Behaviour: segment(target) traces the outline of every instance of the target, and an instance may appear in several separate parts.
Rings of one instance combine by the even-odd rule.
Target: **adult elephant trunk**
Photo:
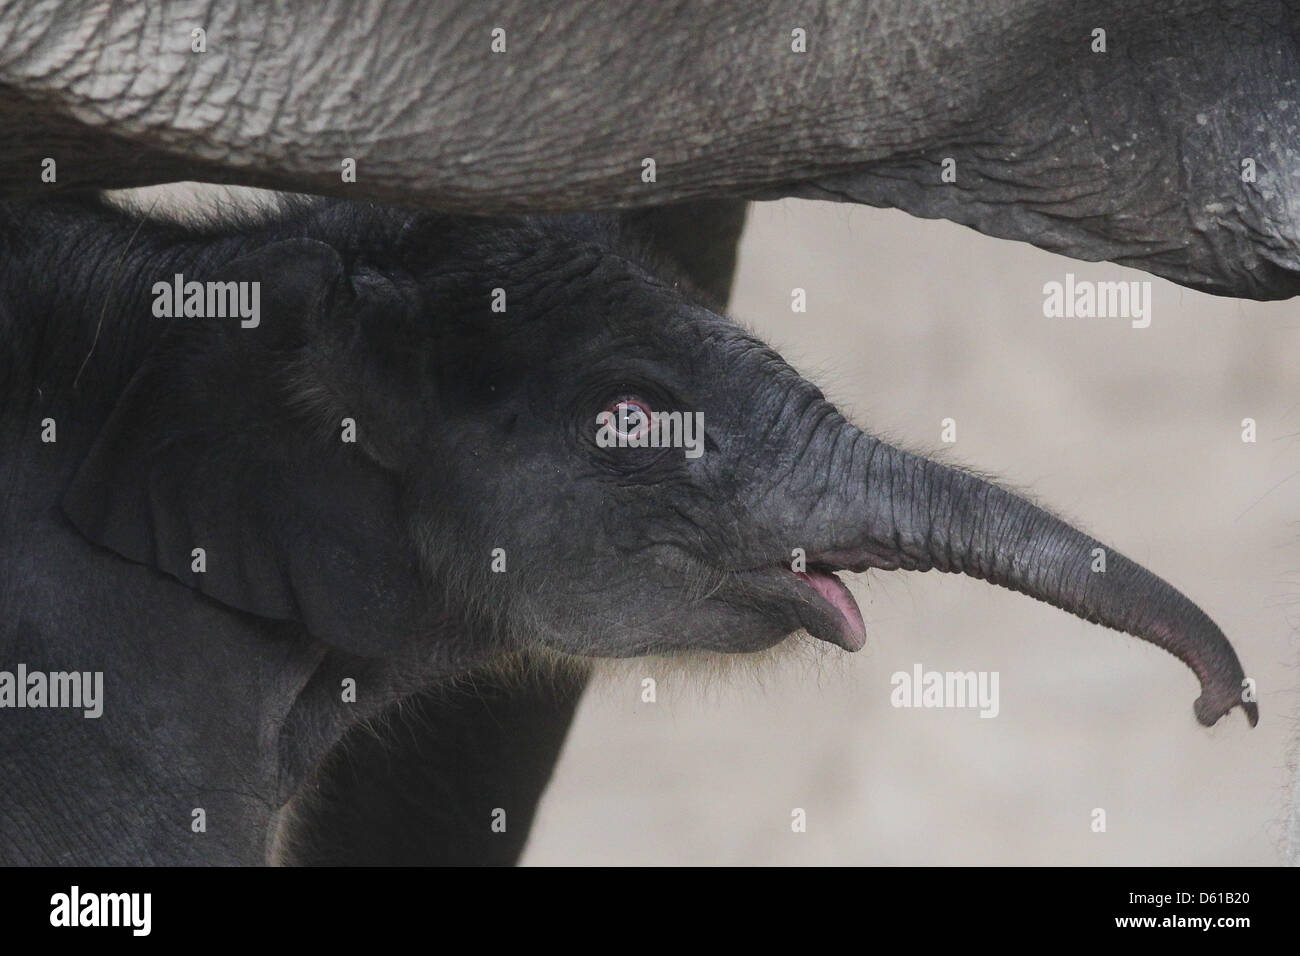
[[[1186,663],[1198,676],[1203,690],[1194,707],[1198,720],[1208,727],[1240,703],[1253,727],[1258,719],[1257,703],[1242,700],[1244,674],[1236,653],[1220,629],[1201,609],[1164,580],[1034,504],[970,473],[911,454],[854,430],[851,443],[852,464],[843,472],[851,475],[847,498],[819,515],[819,530],[835,543],[834,549],[809,555],[810,563],[859,570],[870,568],[948,571],[967,574],[1026,594],[1086,619],[1133,635],[1164,648]]]

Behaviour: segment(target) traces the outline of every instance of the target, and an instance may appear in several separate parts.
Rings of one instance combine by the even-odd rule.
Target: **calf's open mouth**
[[[802,581],[801,591],[820,613],[800,615],[805,627],[813,637],[837,645],[850,652],[860,650],[866,643],[866,628],[860,609],[846,585],[839,579],[831,568],[823,565],[808,565],[805,572],[789,572]]]

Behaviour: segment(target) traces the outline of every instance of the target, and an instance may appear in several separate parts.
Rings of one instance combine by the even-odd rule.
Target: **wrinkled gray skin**
[[[603,0],[469,2],[372,0],[266,5],[228,0],[87,4],[68,0],[0,0],[0,188],[11,194],[35,192],[44,157],[58,161],[58,186],[120,186],[193,179],[401,202],[469,212],[580,210],[732,195],[838,198],[949,219],[1082,259],[1119,261],[1207,291],[1253,298],[1283,298],[1300,292],[1300,13],[1294,0],[1138,0],[1072,4],[1049,0],[827,0],[812,3]],[[957,160],[957,183],[941,183],[938,164],[947,156]],[[341,183],[342,158],[357,160],[357,182]],[[191,30],[205,28],[207,53],[191,53]],[[489,52],[494,27],[506,29],[506,53]],[[640,181],[645,156],[657,160],[657,183]],[[807,30],[807,53],[791,52],[794,28]],[[1106,30],[1107,53],[1091,52],[1095,28]],[[1242,159],[1254,159],[1257,181],[1242,182]]]
[[[1295,3],[1098,3],[1085,10],[1047,2],[845,2],[802,5],[795,15],[777,4],[575,2],[550,5],[362,2],[282,5],[274,12],[234,2],[96,5],[0,1],[0,191],[16,196],[86,185],[121,187],[188,178],[392,200],[476,212],[609,208],[661,204],[690,197],[794,195],[892,205],[1087,259],[1114,259],[1207,291],[1259,298],[1290,296],[1297,292],[1297,20]],[[682,261],[728,255],[733,237],[700,228],[710,217],[665,209],[659,243]],[[533,695],[542,723],[553,728],[547,746],[557,749],[577,694]],[[352,794],[354,832],[363,834],[394,818],[385,796]],[[415,752],[458,769],[454,731]],[[488,55],[488,30],[507,28],[509,53]],[[337,172],[344,155],[358,159],[358,182],[342,185]],[[937,164],[947,156],[958,161],[958,183],[941,184]],[[808,30],[808,54],[790,53],[790,29]],[[189,52],[192,27],[207,29],[208,53]],[[517,732],[488,743],[509,763]],[[56,185],[38,179],[46,156],[59,162]],[[1107,30],[1109,53],[1091,53],[1092,29]],[[645,155],[659,163],[656,184],[639,179]],[[1242,183],[1240,162],[1255,159],[1259,181]],[[468,708],[455,705],[438,712],[452,728]],[[548,769],[523,788],[539,792]]]
[[[280,813],[281,822],[270,856],[277,862],[304,865],[503,865],[516,863],[523,850],[538,801],[550,777],[585,684],[585,669],[572,660],[564,670],[546,668],[534,680],[500,679],[489,670],[477,670],[458,679],[453,687],[433,687],[387,709],[379,720],[351,728],[323,760],[308,782]],[[729,297],[745,203],[725,201],[703,201],[625,214],[626,227],[704,295],[723,306]],[[482,824],[498,806],[512,808],[506,833],[494,833]],[[536,664],[524,655],[524,667]]]
[[[270,241],[261,227],[233,227],[222,237],[178,238],[175,228],[138,225],[90,205],[0,207],[0,254],[10,266],[0,296],[0,504],[0,667],[105,670],[108,705],[97,722],[55,711],[0,711],[0,860],[7,862],[174,863],[280,862],[373,864],[510,863],[518,857],[582,689],[585,669],[574,660],[539,668],[527,652],[508,653],[469,621],[454,631],[440,616],[416,656],[438,659],[447,644],[482,642],[481,650],[435,665],[392,668],[328,648],[311,633],[204,601],[186,588],[92,548],[59,515],[59,501],[79,471],[87,492],[110,500],[82,510],[87,523],[127,490],[173,481],[192,465],[178,460],[146,481],[89,472],[82,463],[131,376],[167,323],[150,316],[148,276],[171,275],[172,265],[202,278],[244,246]],[[725,297],[744,209],[733,203],[702,203],[627,217],[624,228],[667,269],[697,283],[705,297]],[[212,481],[182,497],[200,507],[234,494],[216,525],[271,502],[269,488],[235,486],[253,458],[212,469]],[[239,368],[228,362],[206,377],[214,409],[238,421]],[[369,519],[338,503],[373,497],[374,489],[353,488],[334,495],[327,510],[361,527]],[[286,260],[279,269],[260,269],[269,309],[274,287],[311,273]],[[369,231],[364,217],[337,222],[331,239],[348,249]],[[58,444],[36,443],[30,426],[48,415],[60,424]],[[210,523],[201,536],[229,573],[233,548],[222,546]],[[434,243],[414,264],[434,275],[449,252]],[[338,681],[344,673],[359,682],[357,705],[340,706]],[[301,538],[281,558],[322,553],[330,542]],[[195,806],[210,814],[209,834],[191,835],[188,816]],[[387,234],[368,259],[391,269],[393,235]],[[364,606],[367,589],[333,582],[345,602]],[[222,591],[238,607],[274,617],[286,614]],[[483,252],[523,254],[506,232]],[[349,636],[333,633],[342,645],[373,632],[364,613]],[[496,276],[517,292],[528,273],[513,267]],[[126,431],[100,441],[106,453],[131,447]],[[458,564],[471,552],[486,560],[482,540],[455,547]],[[283,402],[263,396],[250,415],[275,414]],[[118,416],[124,426],[154,418],[139,406]],[[140,511],[125,530],[149,533],[151,515]],[[491,812],[508,810],[506,833],[490,830]],[[482,290],[463,280],[474,292],[464,323],[478,315]],[[433,574],[407,594],[445,586]],[[471,379],[469,358],[449,363]],[[463,376],[449,373],[443,387],[454,391]],[[171,400],[159,393],[148,404],[163,409]],[[379,556],[367,556],[364,568],[380,568]],[[139,466],[154,455],[123,456]],[[312,605],[308,594],[289,615]],[[596,282],[594,303],[608,294]],[[453,511],[473,511],[465,499]]]
[[[341,202],[299,206],[268,223],[193,231],[149,223],[83,201],[11,204],[1,219],[3,372],[0,652],[34,670],[104,670],[105,716],[13,709],[0,720],[0,814],[6,859],[42,862],[315,862],[357,859],[356,846],[331,844],[340,812],[364,849],[365,823],[406,807],[437,818],[467,853],[489,839],[490,810],[504,805],[524,831],[581,679],[565,670],[541,732],[528,727],[530,688],[518,699],[493,675],[485,709],[444,696],[448,688],[527,654],[579,658],[764,650],[800,629],[852,652],[866,641],[861,618],[834,570],[901,569],[964,572],[1157,644],[1187,662],[1202,682],[1194,713],[1207,726],[1240,705],[1253,725],[1257,706],[1242,701],[1242,665],[1218,626],[1172,586],[1107,547],[1105,572],[1093,569],[1099,543],[1031,503],[971,474],[901,451],[861,431],[770,349],[716,313],[645,237],[645,223],[589,216],[520,220],[464,219]],[[152,284],[181,270],[190,280],[260,281],[262,321],[254,330],[217,318],[161,322],[152,312]],[[632,397],[655,410],[703,414],[705,450],[600,447],[595,416]],[[432,751],[434,765],[457,775],[350,773],[339,741],[411,694],[423,694],[415,718],[385,733],[394,750],[363,750],[361,767]],[[505,734],[474,745],[500,688],[502,714],[541,738],[536,747]],[[420,735],[421,714],[465,722],[466,736]],[[192,807],[207,811],[206,834],[186,827]],[[529,755],[522,782],[508,761],[514,747]],[[56,444],[37,440],[44,419],[60,423]],[[491,311],[491,289],[508,292],[507,312]],[[356,421],[357,442],[339,441],[344,418]],[[795,548],[806,553],[807,575],[790,568]],[[356,702],[340,698],[344,678],[357,681]],[[422,856],[390,823],[399,850]],[[194,570],[192,548],[206,549],[206,568]],[[491,568],[495,548],[508,558],[503,573]]]

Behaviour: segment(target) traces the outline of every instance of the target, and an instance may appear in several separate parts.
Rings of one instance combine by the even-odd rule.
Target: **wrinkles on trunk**
[[[1194,603],[1162,578],[1033,503],[975,475],[900,450],[871,438],[856,454],[849,505],[834,520],[834,560],[846,567],[945,571],[969,575],[1028,595],[1084,619],[1141,638],[1174,654],[1194,671],[1203,687],[1194,709],[1199,722],[1208,726],[1240,704],[1252,726],[1258,721],[1257,703],[1242,699],[1245,676],[1236,653],[1219,627]]]

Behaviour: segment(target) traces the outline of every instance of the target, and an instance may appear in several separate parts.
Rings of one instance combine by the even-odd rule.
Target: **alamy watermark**
[[[256,328],[260,323],[260,281],[185,281],[183,274],[176,273],[172,282],[158,281],[152,287],[154,316],[162,318],[194,317],[205,318],[239,317],[241,328]]]
[[[1050,318],[1129,318],[1133,328],[1147,328],[1151,325],[1152,302],[1151,281],[1097,282],[1089,280],[1076,280],[1074,273],[1067,273],[1063,282],[1050,281],[1043,285],[1043,315]]]
[[[704,412],[652,411],[638,401],[622,401],[613,408],[600,412],[596,417],[597,430],[596,443],[600,448],[684,448],[685,457],[692,459],[700,457],[704,449]]]
[[[930,708],[979,709],[981,718],[994,718],[1000,713],[999,690],[999,672],[955,672],[925,671],[921,663],[916,663],[911,672],[899,671],[891,675],[891,705],[897,708]]]
[[[99,718],[103,711],[103,672],[29,671],[25,664],[19,663],[14,671],[0,670],[0,708],[63,708],[82,709],[84,718]]]
[[[50,925],[54,927],[129,927],[134,936],[148,936],[151,931],[151,892],[102,893],[82,892],[79,886],[72,885],[68,893],[56,893],[51,896]]]

